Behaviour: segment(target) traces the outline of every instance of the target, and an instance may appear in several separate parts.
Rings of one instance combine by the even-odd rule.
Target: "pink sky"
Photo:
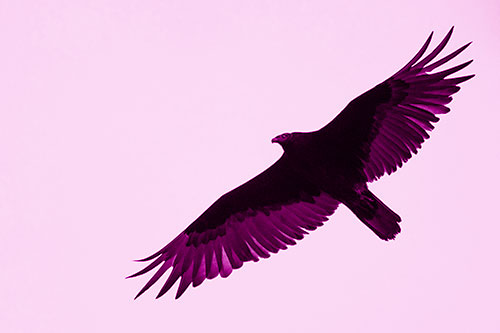
[[[99,1],[0,1],[0,91],[0,222],[0,332],[500,332],[499,305],[500,289],[498,193],[500,162],[499,110],[500,6],[497,1],[415,1],[405,4],[400,1]],[[136,301],[132,299],[148,278],[123,279],[144,266],[131,261],[154,252],[172,239],[222,194],[261,172],[281,155],[281,147],[269,143],[272,137],[286,131],[315,131],[335,116],[350,100],[393,74],[415,54],[431,31],[435,30],[434,46],[454,24],[456,30],[445,52],[450,52],[470,41],[474,43],[450,65],[472,59],[476,61],[462,73],[478,75],[464,84],[423,149],[398,172],[371,185],[373,192],[402,217],[402,233],[392,242],[383,242],[342,206],[325,225],[288,250],[258,263],[249,263],[226,279],[212,279],[175,301],[173,290],[157,301],[158,284]]]

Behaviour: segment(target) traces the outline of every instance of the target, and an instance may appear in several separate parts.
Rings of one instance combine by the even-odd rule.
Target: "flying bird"
[[[447,44],[453,32],[452,27],[441,43],[425,57],[423,56],[431,41],[432,33],[418,52],[403,68],[389,78],[353,100],[329,123],[318,131],[285,133],[271,139],[283,147],[283,154],[273,165],[249,181],[223,195],[173,240],[156,253],[140,261],[152,261],[147,267],[128,277],[136,277],[157,268],[156,272],[135,297],[140,296],[171,268],[170,274],[156,298],[162,297],[180,277],[176,298],[180,297],[191,283],[195,288],[206,279],[213,279],[219,275],[224,278],[249,261],[256,261],[293,245],[307,233],[323,225],[340,204],[344,204],[369,228],[382,240],[392,240],[400,231],[401,218],[370,191],[366,184],[395,171],[416,153],[441,115],[451,111],[446,105],[452,100],[451,95],[459,90],[458,84],[471,79],[474,75],[446,78],[471,64],[472,60],[446,70],[432,72],[466,50],[469,43],[437,61],[433,62]]]

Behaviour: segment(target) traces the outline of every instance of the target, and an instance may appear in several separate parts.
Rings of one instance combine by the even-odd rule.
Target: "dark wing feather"
[[[443,50],[450,38],[453,31],[453,27],[440,44],[425,58],[421,59],[431,41],[432,33],[414,58],[398,72],[388,79],[352,101],[336,118],[323,128],[315,133],[316,137],[323,146],[328,147],[329,143],[342,142],[342,148],[333,148],[337,153],[336,158],[342,157],[345,162],[357,169],[358,173],[364,181],[372,181],[393,172],[417,152],[424,140],[429,138],[429,132],[434,128],[433,124],[439,120],[437,115],[449,112],[449,108],[445,106],[452,100],[451,96],[460,89],[457,85],[473,77],[472,75],[448,79],[446,77],[466,67],[473,60],[437,73],[428,73],[455,57],[468,47],[469,43],[434,63],[429,64]]]
[[[180,297],[191,283],[196,287],[206,279],[212,279],[219,275],[226,277],[230,275],[233,269],[240,268],[246,261],[257,261],[261,258],[268,258],[271,254],[285,249],[307,234],[307,230],[313,230],[322,225],[338,206],[339,202],[294,175],[285,156],[258,176],[221,197],[175,239],[158,252],[140,261],[153,260],[148,266],[130,277],[138,276],[160,267],[138,294],[136,298],[152,286],[168,269],[172,268],[170,274],[157,297],[163,296],[180,277],[176,298]]]

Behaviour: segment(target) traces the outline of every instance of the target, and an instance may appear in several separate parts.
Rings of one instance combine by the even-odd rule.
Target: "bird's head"
[[[284,149],[288,142],[290,142],[292,138],[292,134],[290,133],[285,133],[281,134],[272,139],[272,143],[279,143]]]

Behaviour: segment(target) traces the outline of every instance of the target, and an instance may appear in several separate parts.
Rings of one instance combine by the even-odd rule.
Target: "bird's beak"
[[[273,143],[277,143],[278,142],[277,138],[273,138],[271,142]]]

